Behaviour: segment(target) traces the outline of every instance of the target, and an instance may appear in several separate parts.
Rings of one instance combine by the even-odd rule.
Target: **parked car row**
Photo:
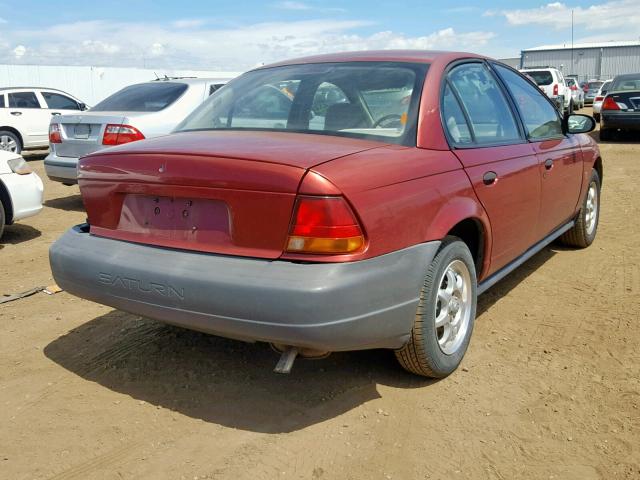
[[[600,140],[610,140],[617,131],[629,131],[640,132],[640,73],[616,76],[611,82],[603,98],[602,104],[600,108]]]

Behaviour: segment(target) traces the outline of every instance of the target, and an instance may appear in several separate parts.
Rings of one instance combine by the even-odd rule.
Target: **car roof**
[[[369,51],[363,51],[343,52],[302,57],[274,63],[258,67],[257,70],[271,67],[312,63],[329,63],[377,61],[413,63],[432,63],[437,60],[444,60],[453,61],[457,59],[468,58],[487,58],[476,54],[463,52],[441,51],[415,50],[371,50]]]
[[[42,90],[58,92],[63,93],[67,95],[72,95],[60,89],[46,87],[42,87],[22,86],[16,86],[14,87],[0,87],[0,92],[5,92],[11,90]]]
[[[161,77],[161,78],[138,83],[138,84],[151,83],[183,83],[189,85],[196,85],[206,83],[227,83],[229,79],[212,78],[188,77],[166,77],[168,78]]]
[[[640,77],[640,73],[631,73],[629,74],[622,74],[615,76],[613,80],[619,80],[632,79],[636,79]]]

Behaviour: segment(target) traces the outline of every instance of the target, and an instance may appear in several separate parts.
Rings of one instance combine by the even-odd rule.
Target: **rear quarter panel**
[[[487,236],[485,240],[485,251],[489,251],[491,243],[489,222],[458,159],[449,151],[438,151],[396,146],[390,146],[352,155],[318,166],[312,170],[326,177],[342,191],[357,213],[364,228],[367,239],[367,249],[351,259],[355,260],[377,256],[431,240],[441,240],[454,225],[467,218],[475,218],[481,221]]]

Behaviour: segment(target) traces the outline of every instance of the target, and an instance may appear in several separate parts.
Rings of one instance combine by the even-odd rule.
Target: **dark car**
[[[620,75],[615,77],[604,99],[601,107],[600,122],[600,139],[605,141],[611,139],[614,132],[619,130],[626,131],[640,131],[640,73]]]
[[[564,120],[549,99],[515,69],[474,54],[412,51],[374,51],[310,57],[258,68],[228,83],[183,121],[172,135],[136,142],[89,154],[80,161],[78,179],[89,222],[71,229],[50,248],[52,274],[61,287],[75,295],[160,321],[235,339],[270,342],[283,353],[279,369],[287,372],[297,354],[317,356],[333,351],[381,348],[393,349],[403,367],[421,376],[444,377],[457,368],[469,344],[476,314],[476,298],[556,238],[573,247],[588,247],[596,237],[603,163],[596,143],[585,134],[596,126],[591,116],[571,115]]]

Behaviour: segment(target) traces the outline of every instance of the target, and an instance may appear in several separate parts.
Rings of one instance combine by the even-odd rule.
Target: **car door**
[[[58,92],[45,91],[43,90],[38,93],[42,96],[41,103],[43,102],[43,106],[48,112],[50,116],[54,116],[68,114],[76,114],[82,111],[79,102],[69,96],[68,96]]]
[[[538,159],[541,190],[540,212],[538,222],[537,240],[542,239],[571,219],[575,212],[580,193],[582,174],[582,155],[578,141],[573,136],[563,134],[562,119],[551,103],[532,85],[516,72],[502,65],[493,65],[512,96],[523,122],[525,130]]]
[[[11,125],[19,131],[23,138],[24,147],[31,147],[44,146],[48,145],[48,131],[50,116],[49,112],[43,108],[34,90],[18,90],[7,93],[8,111],[11,121]]]
[[[459,64],[450,69],[446,76],[442,100],[442,118],[454,154],[460,159],[478,197],[485,209],[490,220],[492,233],[492,247],[489,274],[493,273],[518,257],[532,245],[539,213],[540,187],[537,158],[532,147],[527,141],[508,98],[486,63],[480,61]]]

